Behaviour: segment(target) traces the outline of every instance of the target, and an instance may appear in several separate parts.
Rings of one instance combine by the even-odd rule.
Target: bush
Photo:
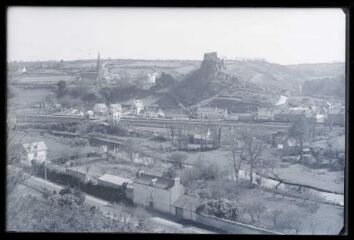
[[[212,215],[217,217],[233,221],[237,221],[239,218],[239,207],[235,202],[231,202],[227,200],[223,199],[219,199],[215,200],[210,200],[205,203],[204,203],[197,208],[197,213],[203,213],[208,215]]]

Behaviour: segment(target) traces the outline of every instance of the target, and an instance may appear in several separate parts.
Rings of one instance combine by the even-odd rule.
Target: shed
[[[193,197],[188,195],[182,194],[173,204],[174,210],[175,215],[180,218],[190,220],[195,220],[196,218],[196,211],[197,207],[201,204],[199,199]]]

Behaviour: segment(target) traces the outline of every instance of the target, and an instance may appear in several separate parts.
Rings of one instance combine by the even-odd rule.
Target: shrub
[[[210,200],[200,205],[197,209],[197,213],[203,213],[208,215],[212,215],[217,217],[234,221],[237,221],[239,217],[239,205],[234,202],[229,201],[224,199],[219,199],[215,200]]]

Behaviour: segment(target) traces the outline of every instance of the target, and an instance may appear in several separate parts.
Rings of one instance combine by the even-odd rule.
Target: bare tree
[[[303,152],[302,154],[303,146],[303,141],[305,134],[306,130],[306,126],[304,121],[303,118],[300,118],[292,124],[288,131],[289,136],[290,136],[296,139],[296,144],[300,143],[300,160],[304,159],[303,158]]]
[[[236,181],[238,181],[239,173],[240,170],[242,165],[242,157],[241,157],[243,153],[243,143],[239,140],[234,137],[233,141],[233,145],[231,149],[232,157],[230,160],[230,164],[233,170],[235,175]]]
[[[263,148],[263,141],[259,139],[255,138],[257,137],[251,134],[244,133],[243,132],[242,137],[244,144],[244,151],[248,158],[248,161],[250,169],[250,184],[254,183],[253,182],[253,175],[255,170],[260,164],[261,163],[260,156],[262,152]]]
[[[137,149],[136,149],[133,141],[132,140],[128,140],[124,146],[124,148],[129,157],[131,162],[135,161],[134,160],[134,158],[137,153]]]
[[[266,210],[267,209],[262,201],[258,200],[250,200],[250,201],[244,204],[244,210],[249,216],[252,222],[253,223],[260,222],[260,219],[262,215]]]

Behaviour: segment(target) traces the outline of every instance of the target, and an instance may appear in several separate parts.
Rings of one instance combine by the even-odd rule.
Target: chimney
[[[151,180],[151,185],[154,186],[156,182],[156,181],[159,179],[155,178]]]
[[[174,185],[176,185],[180,184],[180,177],[176,177],[175,179],[174,177]]]

